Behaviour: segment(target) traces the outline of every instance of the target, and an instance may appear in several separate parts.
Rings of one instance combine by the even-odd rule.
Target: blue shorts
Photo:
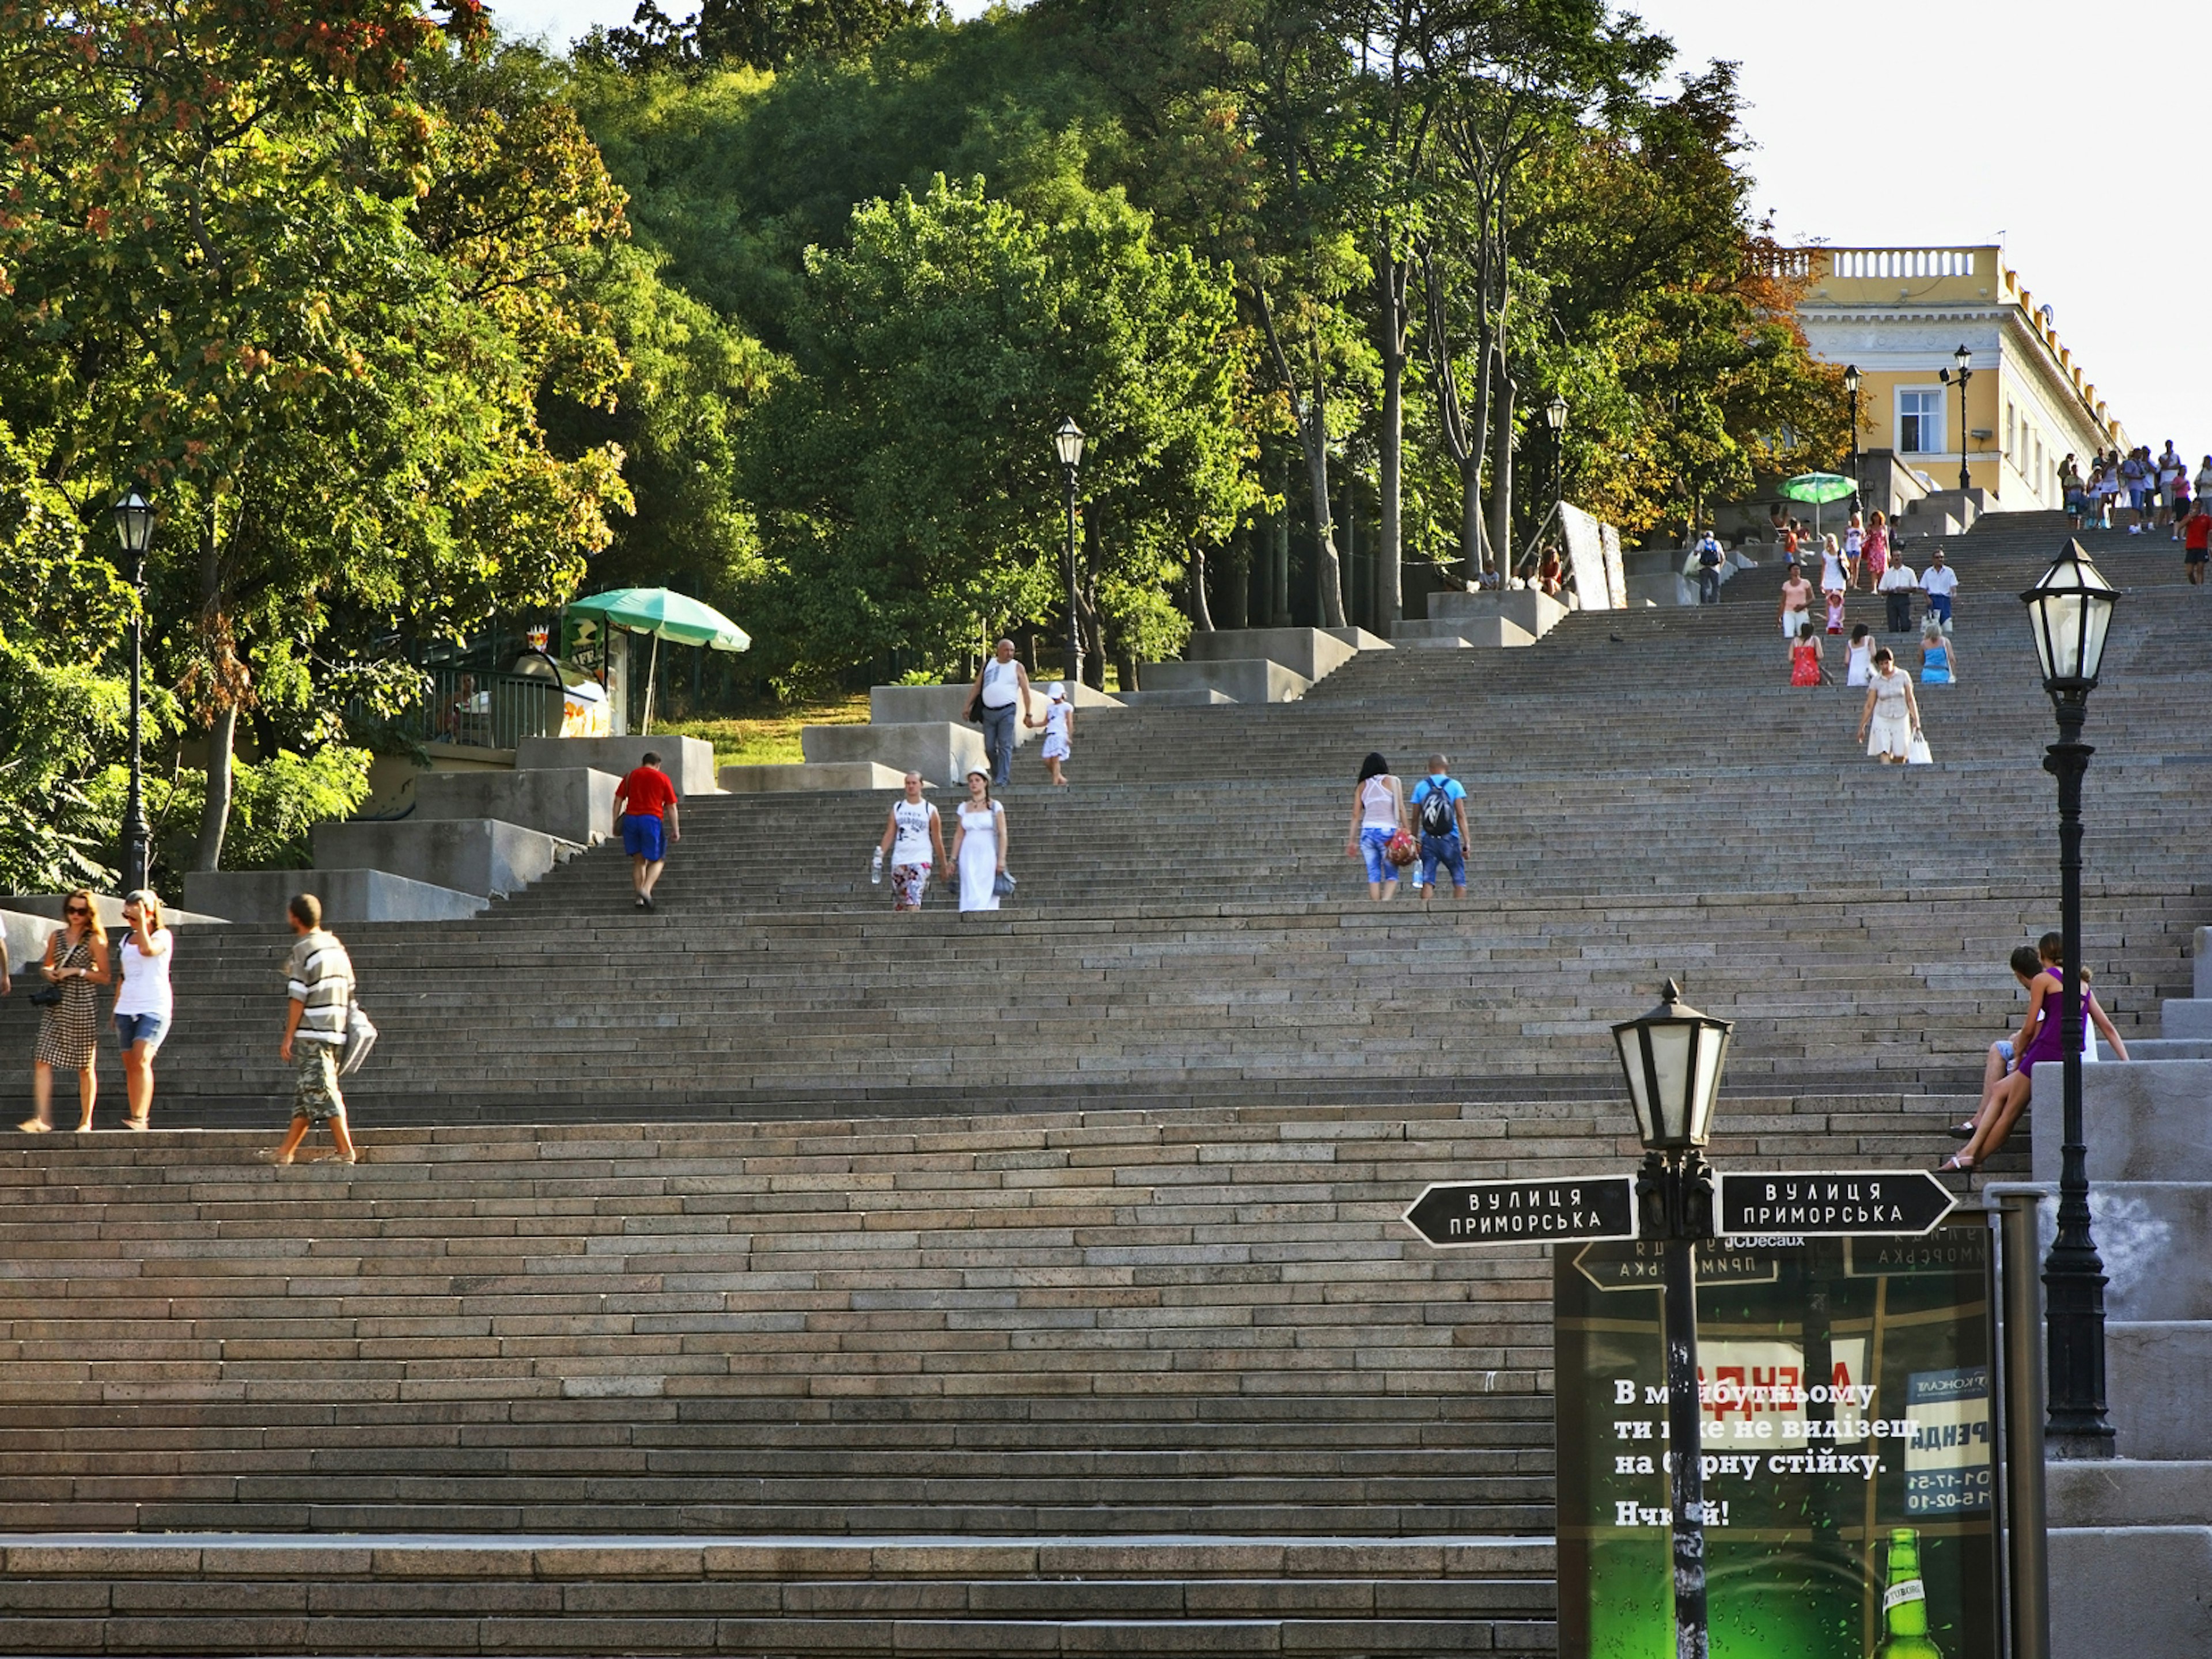
[[[622,822],[623,842],[626,854],[653,862],[661,862],[665,857],[664,821],[658,813],[624,814]]]
[[[157,1050],[165,1036],[169,1021],[169,1016],[152,1013],[136,1014],[118,1013],[113,1017],[121,1048],[126,1052],[143,1041],[149,1055]]]
[[[1395,882],[1401,878],[1401,871],[1386,857],[1387,848],[1395,832],[1392,829],[1367,825],[1361,832],[1360,845],[1366,866],[1367,879],[1371,883]]]
[[[1420,882],[1426,886],[1436,883],[1438,864],[1442,863],[1449,872],[1455,886],[1463,890],[1466,884],[1465,863],[1460,835],[1455,831],[1441,837],[1425,834],[1421,836]]]

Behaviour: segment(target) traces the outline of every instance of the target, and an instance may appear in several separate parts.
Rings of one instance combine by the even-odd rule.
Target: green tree
[[[796,673],[817,675],[903,651],[940,672],[1015,622],[1050,614],[1063,580],[1058,480],[1048,436],[1062,416],[1073,415],[1087,431],[1083,620],[1126,654],[1176,649],[1188,624],[1168,597],[1194,545],[1224,540],[1249,502],[1235,403],[1244,362],[1227,282],[1183,251],[1155,248],[1146,219],[1116,193],[1071,192],[1067,216],[1050,222],[939,178],[926,194],[867,204],[855,212],[848,246],[811,252],[802,305],[793,324],[795,370],[745,429],[745,489],[762,511],[771,602]]]

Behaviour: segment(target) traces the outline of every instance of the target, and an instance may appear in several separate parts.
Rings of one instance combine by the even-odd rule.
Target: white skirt
[[[1909,717],[1902,714],[1887,718],[1878,713],[1870,720],[1867,754],[1870,757],[1889,755],[1903,760],[1909,755],[1911,729]]]
[[[1072,748],[1069,738],[1064,732],[1052,732],[1044,738],[1041,750],[1041,758],[1046,760],[1066,759],[1071,755]]]

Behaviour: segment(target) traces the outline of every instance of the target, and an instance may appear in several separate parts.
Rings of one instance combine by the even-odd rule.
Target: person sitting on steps
[[[2015,1058],[2012,1073],[1990,1089],[1986,1066],[1984,1099],[1970,1125],[1967,1147],[1936,1166],[1941,1172],[1972,1172],[2003,1146],[2032,1097],[2033,1072],[2037,1064],[2064,1059],[2063,934],[2047,932],[2032,951],[2025,947],[2014,952],[2010,963],[2015,977],[2029,992],[2029,1006],[2021,1030],[2009,1045]],[[2115,1060],[2124,1063],[2130,1058],[2119,1034],[2089,989],[2090,972],[2085,967],[2082,977],[2084,1030],[2101,1033],[2113,1048]],[[2086,1036],[2085,1053],[2094,1047],[2094,1036]],[[1997,1048],[1992,1048],[1991,1063],[1996,1060]]]

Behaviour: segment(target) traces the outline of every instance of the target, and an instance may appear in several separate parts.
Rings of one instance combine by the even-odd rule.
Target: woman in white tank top
[[[1407,825],[1407,811],[1401,781],[1389,771],[1387,761],[1378,751],[1366,756],[1355,786],[1346,849],[1347,856],[1364,859],[1371,900],[1382,901],[1394,897],[1399,878],[1398,867],[1389,861],[1387,853],[1390,839]]]
[[[139,890],[126,896],[122,916],[129,931],[118,951],[122,975],[112,1012],[122,1050],[128,1103],[127,1128],[140,1131],[147,1129],[155,1086],[152,1060],[169,1028],[174,1006],[169,972],[173,957],[173,935],[163,924],[160,899],[149,890]]]
[[[874,864],[878,872],[887,854],[890,860],[895,911],[919,910],[933,869],[944,870],[947,861],[939,809],[924,799],[921,774],[910,771],[904,775],[902,798],[890,810],[883,837],[875,853]]]

